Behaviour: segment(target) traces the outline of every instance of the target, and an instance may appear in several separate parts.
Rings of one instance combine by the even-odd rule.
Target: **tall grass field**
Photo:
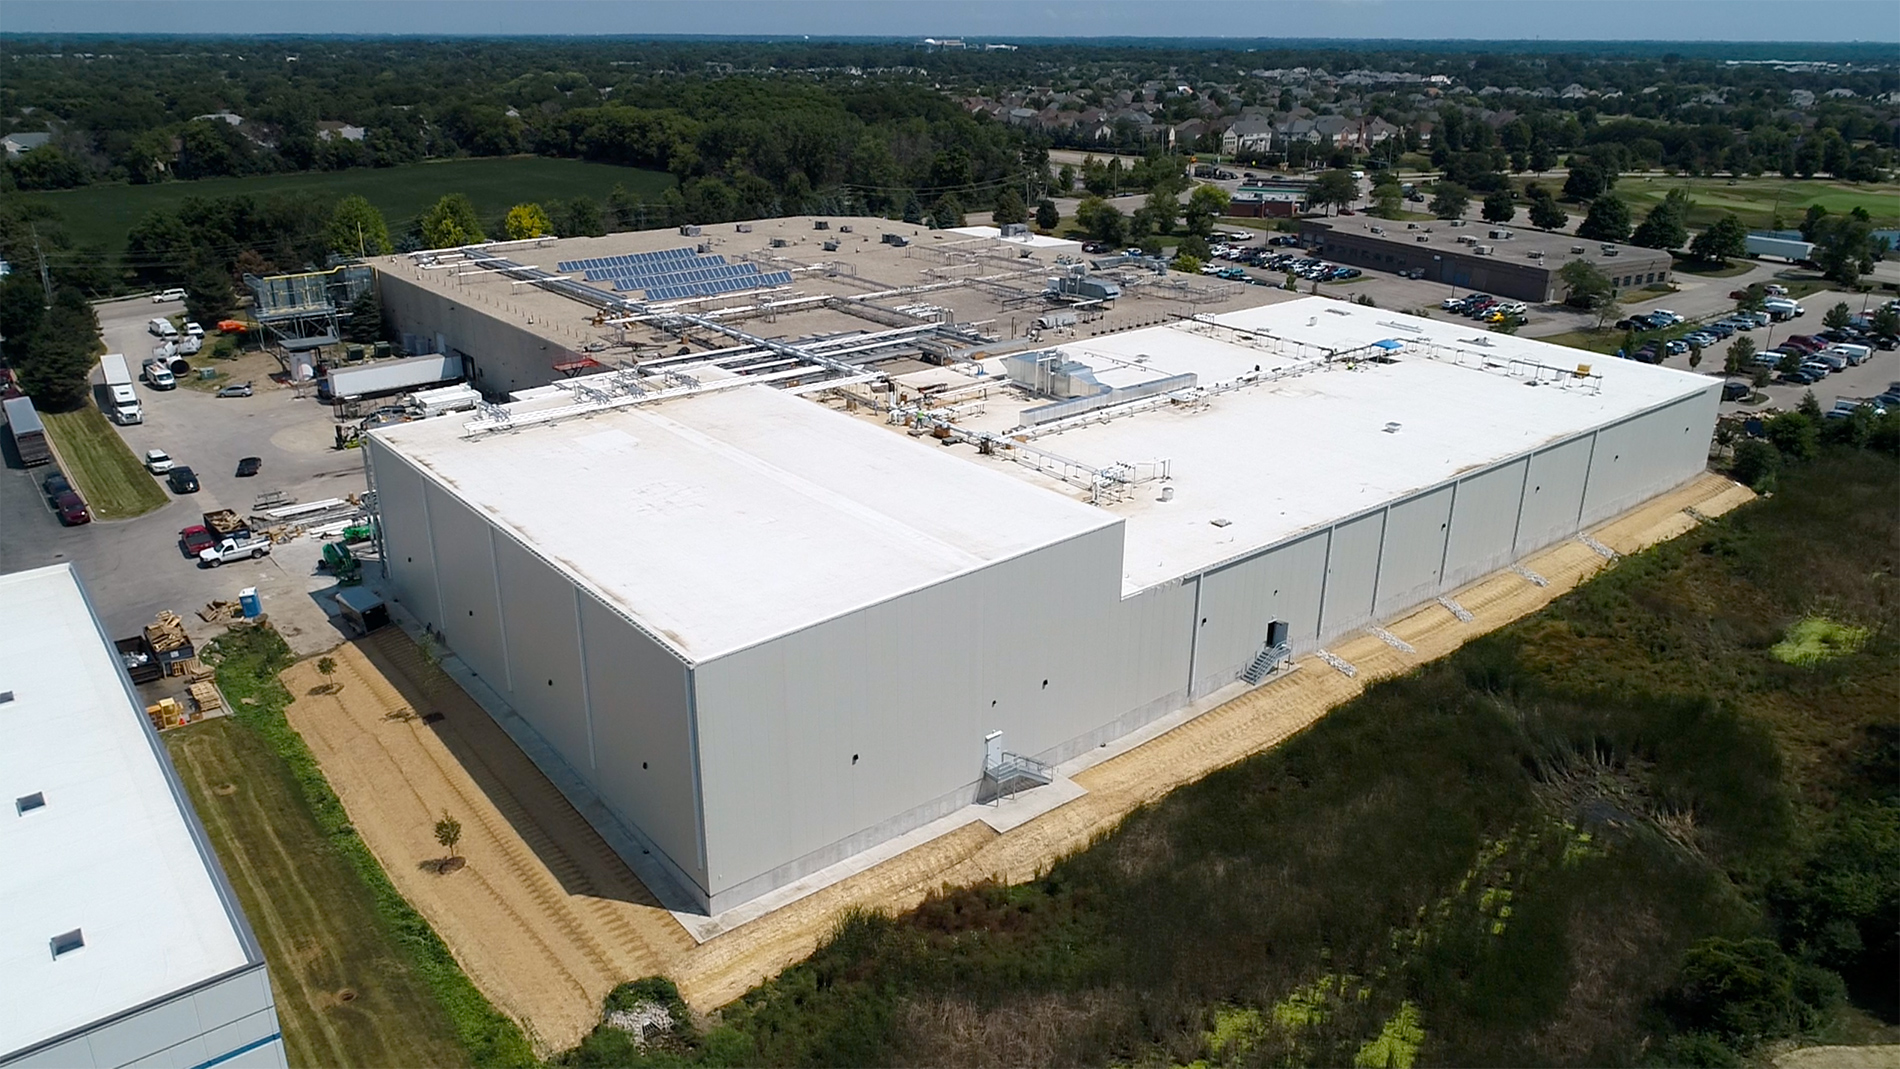
[[[313,172],[140,185],[94,185],[66,191],[20,194],[21,199],[49,204],[59,211],[70,235],[81,245],[103,244],[112,255],[122,251],[130,229],[150,211],[174,207],[186,197],[219,197],[245,194],[261,197],[284,193],[312,193],[332,199],[361,194],[383,213],[395,235],[446,193],[467,193],[483,219],[498,215],[516,203],[587,196],[601,202],[617,183],[644,199],[653,200],[674,183],[671,175],[663,172],[575,160],[522,156],[426,162],[384,169],[361,168],[331,172]]]

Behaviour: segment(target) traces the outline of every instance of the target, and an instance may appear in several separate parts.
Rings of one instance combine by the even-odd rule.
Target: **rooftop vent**
[[[5,691],[0,691],[0,704],[6,704],[14,701],[14,692],[10,690]]]
[[[696,225],[682,225],[679,233],[683,236],[690,236],[695,237],[699,236],[701,232],[701,228]]]
[[[23,815],[46,805],[43,792],[35,792],[16,799],[16,809],[19,815]]]
[[[1398,422],[1387,422],[1383,428],[1384,433],[1395,434],[1401,430],[1402,424]]]
[[[753,229],[752,224],[748,223],[737,223],[734,230],[739,233],[750,233]]]
[[[78,950],[85,945],[81,928],[53,936],[50,942],[52,956],[56,959],[65,954]]]
[[[825,220],[814,220],[813,225],[813,230],[828,230],[830,226],[829,222]]]

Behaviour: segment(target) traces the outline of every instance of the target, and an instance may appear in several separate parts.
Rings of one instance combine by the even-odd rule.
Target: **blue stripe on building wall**
[[[209,1069],[270,1043],[281,1039],[281,1031],[254,1041],[224,1054],[201,1063],[192,1069]]]

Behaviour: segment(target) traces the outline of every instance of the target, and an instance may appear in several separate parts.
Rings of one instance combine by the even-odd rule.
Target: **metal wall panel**
[[[506,675],[514,686],[502,696],[583,779],[592,780],[596,763],[581,669],[581,655],[575,585],[498,531],[494,548],[509,669]]]
[[[439,626],[442,614],[437,599],[434,554],[425,510],[424,477],[405,461],[371,437],[365,439],[364,447],[373,475],[384,540],[384,561],[395,598],[410,614],[427,623]]]
[[[1381,510],[1335,526],[1328,555],[1319,639],[1324,641],[1371,619],[1386,514]]]
[[[1322,530],[1200,577],[1200,606],[1195,640],[1192,694],[1203,695],[1234,681],[1264,647],[1268,623],[1275,619],[1288,621],[1290,641],[1297,646],[1318,641],[1322,576],[1325,572],[1329,533]]]
[[[395,332],[433,340],[445,354],[460,353],[470,356],[473,368],[470,384],[493,397],[554,381],[560,377],[552,368],[557,359],[567,359],[564,346],[498,317],[480,305],[465,306],[448,295],[390,272],[380,272],[384,307]]]
[[[1706,467],[1710,423],[1715,404],[1709,399],[1719,397],[1719,384],[1712,382],[1709,389],[1698,395],[1599,430],[1582,512],[1584,525],[1595,523],[1627,510],[1663,490],[1679,485]]]
[[[490,524],[431,481],[425,485],[443,614],[440,626],[448,644],[468,667],[500,695],[510,691],[505,653]]]
[[[1510,563],[1529,461],[1521,460],[1464,478],[1458,483],[1440,583],[1443,590],[1454,589]]]
[[[1182,687],[1185,675],[1146,682],[1159,693],[1137,692],[1152,665],[1105,641],[1120,610],[1121,531],[1118,525],[997,564],[700,665],[695,680],[710,886],[716,897],[752,880],[783,883],[968,802],[981,776],[984,734],[1000,729],[1011,752],[1039,754]],[[1167,601],[1140,601],[1141,610],[1166,610]]]
[[[1586,435],[1532,454],[1514,552],[1520,557],[1571,536],[1577,531],[1583,491],[1589,467],[1593,436]]]
[[[579,610],[587,689],[591,701],[595,767],[583,773],[599,795],[624,821],[638,828],[678,869],[705,890],[707,882],[701,853],[691,720],[690,672],[684,662],[585,591],[579,593]]]
[[[1441,588],[1439,571],[1444,557],[1454,489],[1444,485],[1388,507],[1373,615],[1381,616],[1430,600]]]

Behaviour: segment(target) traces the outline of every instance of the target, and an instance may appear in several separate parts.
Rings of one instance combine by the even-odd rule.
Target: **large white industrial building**
[[[1047,350],[884,374],[739,377],[708,353],[665,382],[617,373],[521,391],[513,404],[380,430],[366,440],[392,593],[527,722],[559,761],[659,858],[697,907],[717,914],[970,803],[983,786],[988,735],[1016,754],[1056,763],[1142,726],[1271,663],[1275,621],[1296,655],[1439,596],[1694,478],[1704,469],[1719,381],[1621,360],[1581,368],[1575,350],[1316,297],[1069,342]]]
[[[263,955],[167,756],[71,567],[66,565],[0,576],[0,605],[12,626],[0,651],[0,712],[7,738],[0,750],[0,778],[16,812],[0,819],[0,1065],[7,1068],[86,1069],[93,1067],[283,1067],[286,1059]]]

